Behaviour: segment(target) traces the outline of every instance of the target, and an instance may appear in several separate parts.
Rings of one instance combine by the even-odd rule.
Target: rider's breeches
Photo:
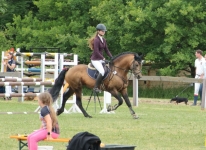
[[[99,72],[103,77],[105,73],[105,71],[103,67],[102,63],[104,63],[104,61],[102,60],[91,60],[91,61],[93,65]]]

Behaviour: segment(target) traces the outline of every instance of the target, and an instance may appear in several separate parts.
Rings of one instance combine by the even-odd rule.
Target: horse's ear
[[[141,59],[145,58],[144,57],[143,53],[141,56],[140,54]]]
[[[136,59],[138,57],[142,59],[143,59],[144,56],[143,53],[140,52],[136,54]]]
[[[134,57],[135,60],[141,62],[141,58],[142,60],[141,56],[140,56],[137,54],[135,54]]]
[[[145,56],[145,55],[141,53],[138,53],[139,56],[142,60]]]

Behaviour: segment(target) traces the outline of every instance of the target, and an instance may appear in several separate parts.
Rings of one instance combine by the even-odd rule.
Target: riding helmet
[[[106,31],[107,31],[106,26],[103,24],[98,24],[96,27],[97,30]]]

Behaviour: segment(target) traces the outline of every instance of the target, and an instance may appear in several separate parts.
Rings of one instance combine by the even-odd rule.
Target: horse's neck
[[[119,72],[123,72],[121,73],[124,74],[126,76],[130,68],[131,62],[130,64],[131,60],[132,59],[127,58],[124,58],[120,59],[114,62],[114,67],[118,69]]]

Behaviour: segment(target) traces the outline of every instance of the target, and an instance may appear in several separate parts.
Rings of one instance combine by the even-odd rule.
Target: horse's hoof
[[[107,110],[108,112],[112,111],[112,106],[110,105],[108,105]]]
[[[88,118],[92,118],[92,116],[88,115],[84,117]]]
[[[138,119],[139,117],[135,114],[133,114],[133,119]]]
[[[56,113],[57,115],[58,116],[63,112],[59,109],[58,108]]]

